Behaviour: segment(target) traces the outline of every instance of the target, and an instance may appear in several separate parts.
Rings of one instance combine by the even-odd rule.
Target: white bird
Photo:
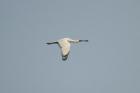
[[[52,44],[56,44],[60,47],[61,51],[62,59],[63,61],[67,60],[68,56],[70,52],[70,49],[71,43],[75,43],[84,42],[88,42],[88,40],[74,40],[70,38],[64,38],[56,41],[50,42],[45,43],[49,45]]]

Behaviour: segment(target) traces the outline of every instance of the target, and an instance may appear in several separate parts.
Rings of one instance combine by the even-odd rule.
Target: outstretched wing
[[[67,60],[70,50],[70,46],[66,46],[61,48],[62,60]]]
[[[58,44],[58,42],[56,41],[52,42],[47,42],[46,44],[50,45],[51,44]]]

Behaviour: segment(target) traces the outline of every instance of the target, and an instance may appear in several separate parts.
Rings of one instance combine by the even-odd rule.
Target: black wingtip
[[[87,42],[89,42],[89,40],[84,40]]]
[[[48,45],[50,44],[48,43],[44,43]]]
[[[79,40],[79,42],[88,42],[90,40]]]
[[[58,42],[47,42],[46,44],[48,45],[53,44],[58,44]]]

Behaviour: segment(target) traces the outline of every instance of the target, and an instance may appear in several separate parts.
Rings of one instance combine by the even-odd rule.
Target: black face
[[[79,40],[79,42],[88,42],[88,40]]]

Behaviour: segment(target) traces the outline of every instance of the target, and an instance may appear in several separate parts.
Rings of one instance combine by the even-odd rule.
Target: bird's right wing
[[[61,47],[62,59],[63,60],[67,60],[70,50],[70,46],[66,46],[62,48]]]
[[[52,42],[47,42],[46,44],[50,45],[51,44],[58,44],[58,42],[56,41]]]

